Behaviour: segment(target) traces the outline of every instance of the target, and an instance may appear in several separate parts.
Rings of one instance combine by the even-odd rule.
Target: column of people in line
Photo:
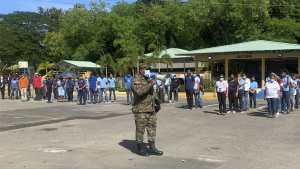
[[[214,93],[214,97],[218,96],[219,108],[219,115],[223,115],[228,114],[244,111],[250,110],[256,110],[256,98],[258,85],[256,81],[254,76],[250,78],[247,78],[247,73],[238,73],[238,78],[235,78],[234,74],[231,74],[227,82],[224,79],[224,75],[220,75],[218,80],[215,85]],[[271,71],[266,79],[266,82],[263,88],[264,90],[264,98],[267,102],[269,114],[269,118],[277,117],[281,114],[288,114],[292,111],[299,108],[299,76],[294,73],[289,73],[287,69],[283,69],[280,75],[275,73]],[[226,106],[226,97],[229,101],[229,111],[227,111]],[[248,100],[250,97],[250,108],[248,108]]]

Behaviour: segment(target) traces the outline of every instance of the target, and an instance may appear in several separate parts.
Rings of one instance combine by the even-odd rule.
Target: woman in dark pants
[[[238,93],[239,109],[238,111],[241,112],[242,110],[243,102],[243,98],[245,87],[245,81],[243,79],[243,74],[241,71],[238,75],[239,90]]]
[[[221,74],[219,77],[219,81],[216,82],[214,92],[214,97],[216,97],[216,91],[217,93],[219,105],[219,111],[218,115],[226,115],[226,99],[228,96],[228,83],[224,80],[224,76]]]
[[[228,92],[229,108],[228,114],[232,114],[231,113],[235,114],[237,109],[237,101],[239,85],[238,81],[236,80],[234,75],[232,74],[231,73],[230,78],[228,81],[229,92]]]

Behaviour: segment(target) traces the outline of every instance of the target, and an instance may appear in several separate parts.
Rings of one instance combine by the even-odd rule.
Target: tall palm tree
[[[151,56],[147,56],[145,60],[148,64],[155,67],[155,69],[158,62],[159,69],[158,67],[160,73],[160,62],[163,62],[169,66],[171,66],[171,69],[173,69],[173,64],[171,56],[169,54],[168,55],[166,50],[167,50],[166,46],[162,45],[163,46],[158,46],[154,44],[150,44],[148,48],[151,51],[153,51]],[[163,53],[164,52],[166,53]]]
[[[105,54],[103,51],[102,55],[100,52],[99,55],[100,53],[100,58],[96,63],[100,65],[100,72],[103,73],[105,67],[106,75],[106,79],[107,77],[107,69],[108,65],[113,71],[114,72],[118,71],[117,70],[116,64],[113,59],[111,55],[112,54]]]
[[[46,62],[45,63],[41,63],[37,69],[37,72],[40,72],[42,70],[46,70],[46,75],[48,73],[48,69],[56,63],[52,63]]]

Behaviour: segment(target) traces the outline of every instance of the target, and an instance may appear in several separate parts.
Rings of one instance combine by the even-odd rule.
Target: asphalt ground
[[[55,101],[50,105],[43,101],[32,101],[24,103],[19,100],[0,100],[0,168],[8,169],[13,168],[59,168],[63,169],[70,168],[111,168],[115,169],[132,168],[160,168],[164,169],[199,168],[275,168],[299,168],[300,162],[300,122],[300,113],[298,109],[289,115],[282,115],[274,119],[268,119],[265,107],[267,102],[259,99],[257,105],[258,109],[224,116],[217,115],[218,108],[217,99],[204,98],[203,109],[185,110],[186,100],[181,97],[177,103],[162,104],[162,110],[157,114],[158,124],[156,142],[156,147],[164,152],[164,156],[156,156],[142,157],[138,156],[135,140],[135,128],[134,119],[129,106],[125,105],[126,101],[126,96],[117,96],[117,103],[101,104],[88,104],[84,106],[78,106],[77,102],[69,103],[59,103]],[[147,138],[145,133],[145,148]]]

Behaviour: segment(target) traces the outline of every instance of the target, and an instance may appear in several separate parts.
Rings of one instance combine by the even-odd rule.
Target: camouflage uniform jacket
[[[146,80],[144,76],[140,75],[136,75],[138,76],[132,80],[131,85],[132,91],[134,95],[134,101],[132,109],[133,114],[134,113],[139,113],[154,112],[155,110],[154,105],[155,107],[155,100],[159,101],[157,95],[155,91],[154,93],[153,87],[150,83],[150,80]]]

